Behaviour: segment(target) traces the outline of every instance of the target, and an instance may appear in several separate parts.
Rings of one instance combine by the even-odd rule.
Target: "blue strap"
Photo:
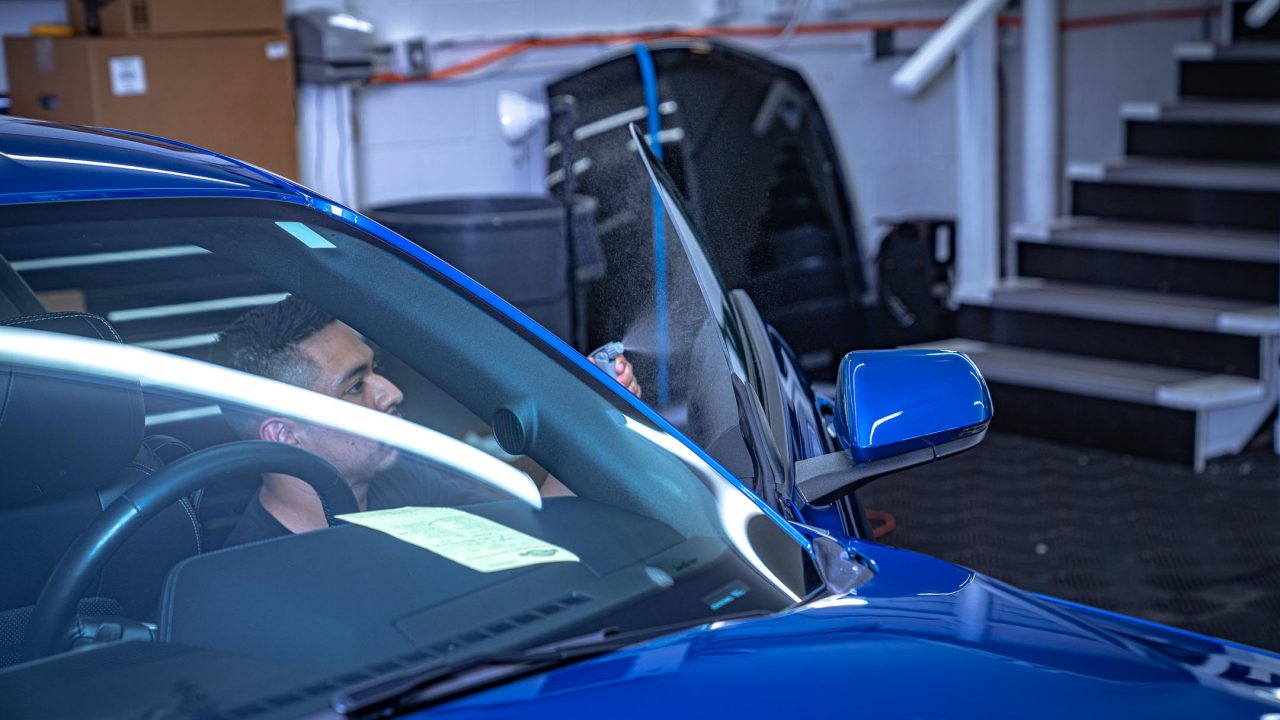
[[[668,344],[667,269],[665,239],[665,220],[662,204],[656,188],[651,193],[652,197],[654,236],[656,322],[656,351],[658,364],[657,383],[657,405],[664,408],[669,402],[669,385],[670,381]],[[645,44],[639,43],[635,47],[647,109],[647,127],[651,147],[658,160],[664,159],[659,135],[661,124],[658,106],[659,102],[656,72],[651,54]]]

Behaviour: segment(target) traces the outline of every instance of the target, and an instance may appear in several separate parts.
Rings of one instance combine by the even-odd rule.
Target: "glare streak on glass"
[[[525,473],[454,438],[394,416],[311,391],[231,369],[136,347],[28,329],[0,327],[0,362],[33,368],[66,371],[94,377],[139,382],[147,387],[168,390],[284,416],[375,440],[460,472],[525,502],[535,508],[542,508],[537,485]]]
[[[135,345],[155,350],[169,351],[197,347],[214,343],[219,335],[215,333],[206,333],[159,340],[136,342]]]
[[[277,221],[275,224],[308,247],[315,249],[330,249],[337,247],[313,229],[301,222],[285,221]]]
[[[180,177],[241,187],[250,187],[245,183],[163,169],[117,163],[68,158],[19,155],[0,153],[6,158],[17,161],[59,164],[67,164],[118,169]]]
[[[123,251],[41,258],[35,258],[10,262],[10,266],[17,272],[25,272],[126,262],[154,260],[205,254],[209,254],[208,250],[195,246],[186,245],[127,251]]]
[[[545,178],[545,182],[549,188],[564,181],[565,174],[563,169],[559,169],[548,174]],[[575,176],[580,175],[592,167],[592,163],[590,158],[581,158],[573,163],[573,172]]]
[[[580,141],[585,140],[608,131],[624,127],[629,123],[644,120],[648,113],[647,108],[638,106],[582,125],[573,131],[574,139]],[[670,115],[678,109],[676,101],[665,101],[659,104],[658,108],[661,115]],[[547,145],[544,152],[546,157],[551,157],[561,152],[561,146],[557,141]]]
[[[701,458],[678,440],[662,431],[653,429],[624,415],[624,426],[646,440],[678,458],[700,475],[705,485],[715,496],[717,510],[723,527],[734,547],[748,563],[781,592],[796,603],[801,599],[779,578],[771,570],[756,552],[747,535],[747,531],[750,520],[763,514],[748,495],[729,484]]]
[[[658,142],[661,144],[668,144],[682,141],[686,135],[682,128],[677,127],[661,130],[657,135]],[[628,150],[634,151],[639,148],[634,141],[628,141],[627,146]]]
[[[150,427],[216,416],[221,414],[220,408],[214,405],[210,405],[190,409],[145,415],[145,426]]]
[[[210,300],[114,311],[108,313],[107,319],[112,322],[121,322],[168,317],[214,311],[245,308],[276,303],[288,297],[288,293],[272,293],[259,295],[234,297]]]

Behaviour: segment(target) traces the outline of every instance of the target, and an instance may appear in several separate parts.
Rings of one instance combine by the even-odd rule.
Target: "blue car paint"
[[[985,427],[993,417],[991,397],[978,369],[967,357],[959,353],[941,350],[874,350],[848,353],[840,364],[837,387],[839,409],[835,417],[837,432],[857,462],[868,462],[951,441]],[[918,382],[923,377],[929,377],[930,383]]]
[[[771,713],[889,717],[1237,717],[1259,719],[1280,711],[1280,656],[1113,614],[1025,593],[941,560],[845,537],[838,539],[877,570],[875,578],[848,596],[831,598],[764,619],[701,627],[478,693],[419,715],[464,718],[498,710],[555,718],[600,714],[641,717],[673,712],[719,717],[757,717]],[[240,197],[304,204],[361,229],[426,264],[524,328],[685,443],[737,487],[743,487],[707,455],[567,345],[471,279],[379,224],[280,178],[211,153],[114,131],[92,131],[7,119],[0,124],[0,204],[131,198]],[[787,398],[792,460],[819,449],[831,450],[808,389]],[[757,504],[808,549],[808,539],[757,500]],[[774,340],[789,372],[803,378],[780,337]],[[31,157],[72,159],[79,162],[32,162]]]
[[[964,718],[1267,718],[1266,713],[1280,712],[1280,658],[1127,620],[1110,627],[1086,611],[1041,600],[983,576],[911,552],[857,543],[883,570],[874,581],[848,596],[819,602],[768,618],[699,628],[490,690],[415,715],[420,718],[472,718],[507,712],[532,717],[577,717],[607,713],[612,717],[699,716],[725,718],[785,717]]]

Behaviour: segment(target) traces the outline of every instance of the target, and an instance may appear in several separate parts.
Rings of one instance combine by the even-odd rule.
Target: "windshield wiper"
[[[768,610],[750,610],[673,624],[623,632],[615,627],[609,627],[514,653],[502,652],[469,656],[454,662],[433,665],[419,670],[389,675],[335,695],[331,701],[332,708],[342,716],[359,719],[388,717],[405,711],[443,702],[491,686],[603,654],[678,631],[709,623],[771,615]]]

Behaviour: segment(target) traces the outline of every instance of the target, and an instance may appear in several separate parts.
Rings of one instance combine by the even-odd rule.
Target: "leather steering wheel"
[[[229,477],[276,472],[295,476],[308,483],[320,497],[329,527],[336,525],[335,515],[358,512],[358,505],[348,485],[328,462],[298,447],[268,441],[244,441],[215,446],[186,456],[136,484],[114,500],[72,544],[47,580],[32,611],[23,646],[23,660],[29,660],[58,653],[66,649],[71,640],[67,632],[75,619],[78,602],[115,552],[130,534],[165,508],[201,488]]]

